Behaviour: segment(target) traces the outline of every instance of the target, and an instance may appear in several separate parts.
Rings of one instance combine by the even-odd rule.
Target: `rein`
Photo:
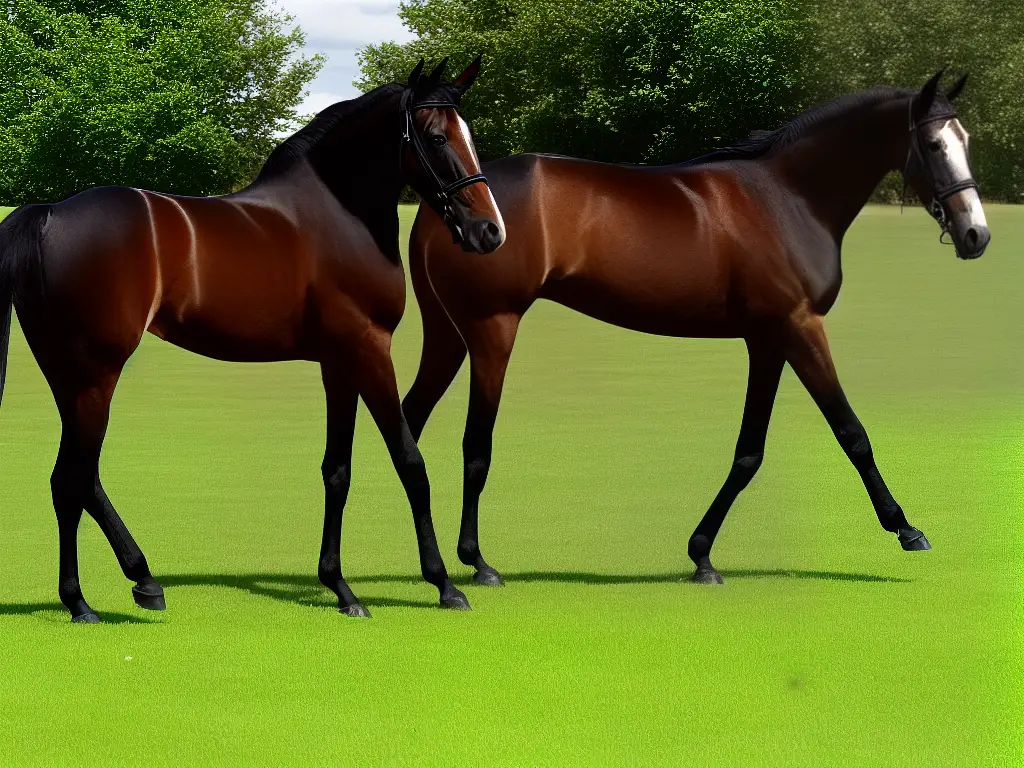
[[[402,143],[399,163],[401,168],[405,145],[410,145],[417,160],[426,171],[434,187],[434,201],[440,209],[445,223],[456,235],[458,242],[462,239],[461,229],[455,221],[452,203],[457,193],[463,189],[477,183],[488,183],[487,178],[481,173],[468,175],[446,185],[430,164],[422,138],[415,128],[414,113],[423,109],[459,109],[455,103],[448,101],[428,101],[412,104],[412,90],[406,90],[402,95],[401,107],[403,124]]]
[[[945,187],[937,188],[931,167],[921,147],[920,127],[934,122],[945,121],[956,118],[956,112],[950,111],[928,116],[917,123],[912,119],[914,99],[911,97],[908,108],[908,118],[910,137],[907,158],[903,174],[903,184],[901,196],[901,214],[904,208],[911,161],[915,156],[932,189],[932,198],[926,209],[940,227],[939,243],[948,244],[943,238],[950,233],[950,225],[943,203],[958,192],[968,189],[978,189],[977,183],[971,178],[955,182]]]

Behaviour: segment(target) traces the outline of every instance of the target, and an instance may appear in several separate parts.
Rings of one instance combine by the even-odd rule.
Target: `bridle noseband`
[[[935,122],[947,121],[958,117],[954,110],[927,116],[916,123],[913,118],[913,109],[914,99],[911,97],[908,111],[910,138],[907,158],[903,175],[903,184],[901,198],[901,213],[904,206],[911,160],[916,156],[918,163],[932,190],[932,199],[926,208],[931,216],[936,220],[940,227],[940,242],[946,244],[942,237],[950,233],[950,225],[943,203],[958,192],[968,189],[979,189],[973,178],[956,181],[942,188],[937,186],[934,174],[922,148],[919,130],[922,126]]]
[[[415,112],[424,109],[459,109],[454,102],[436,100],[413,103],[411,90],[407,89],[402,96],[401,107],[403,124],[402,145],[400,156],[400,169],[406,145],[410,145],[420,165],[426,172],[434,187],[433,193],[433,202],[439,207],[446,225],[450,228],[457,239],[461,240],[462,234],[461,229],[455,221],[452,203],[457,193],[463,189],[477,183],[487,184],[487,178],[481,173],[471,174],[446,185],[429,162],[420,132],[416,130],[414,116]]]

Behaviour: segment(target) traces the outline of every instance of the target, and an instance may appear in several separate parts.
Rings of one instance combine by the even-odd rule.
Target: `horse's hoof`
[[[155,581],[147,581],[135,585],[132,588],[133,597],[135,602],[139,607],[149,610],[162,611],[166,610],[166,604],[163,590],[160,584]]]
[[[356,603],[340,608],[340,612],[345,615],[352,617],[363,618],[372,618],[370,613],[361,603]]]
[[[467,597],[460,591],[453,587],[444,594],[440,600],[440,608],[464,611],[472,610]]]
[[[482,586],[495,587],[499,587],[504,586],[504,582],[501,576],[494,568],[488,566],[478,570],[474,575],[473,579],[475,584]]]
[[[713,568],[709,567],[701,567],[697,569],[692,578],[692,582],[697,584],[716,585],[720,585],[724,583],[722,576]]]
[[[908,551],[927,551],[931,549],[931,545],[923,533],[914,527],[900,529],[898,533],[898,538],[903,550]]]
[[[95,613],[91,611],[77,616],[73,616],[71,620],[74,623],[79,623],[96,624],[101,623],[100,617]]]

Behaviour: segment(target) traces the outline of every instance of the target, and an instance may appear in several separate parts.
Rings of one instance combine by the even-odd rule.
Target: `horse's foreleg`
[[[761,465],[769,423],[785,360],[781,348],[774,339],[747,338],[749,361],[748,383],[742,422],[731,469],[724,484],[689,540],[688,553],[696,566],[693,581],[705,584],[722,584],[722,578],[710,562],[710,551],[727,514],[738,495],[749,484]]]
[[[904,550],[928,550],[930,545],[924,534],[909,523],[902,509],[892,496],[877,468],[867,433],[846,398],[835,371],[821,317],[806,311],[793,316],[786,341],[786,358],[824,415],[843,450],[860,475],[880,523],[885,530],[896,534]]]
[[[466,346],[458,330],[430,284],[420,256],[419,260],[411,259],[412,277],[421,314],[423,341],[420,364],[413,384],[402,403],[402,407],[414,438],[418,441],[431,413],[454,379],[466,356]]]
[[[325,491],[325,515],[318,571],[319,581],[337,595],[341,612],[351,616],[369,617],[369,613],[352,592],[342,574],[341,561],[342,518],[350,486],[352,447],[358,401],[358,392],[350,377],[333,365],[325,363],[322,367],[322,376],[325,389],[327,406],[327,442],[322,468]]]
[[[485,485],[491,461],[493,431],[497,415],[504,379],[520,319],[519,315],[502,315],[469,325],[464,330],[470,351],[471,373],[469,405],[463,443],[464,465],[464,489],[462,519],[457,553],[462,562],[477,569],[473,580],[478,584],[488,586],[501,586],[503,582],[499,573],[484,560],[479,547],[479,500]]]
[[[363,338],[363,347],[360,351],[358,371],[358,390],[383,437],[412,508],[423,577],[439,589],[441,607],[468,610],[470,606],[464,594],[452,584],[438,547],[430,510],[430,489],[424,461],[403,414],[393,365],[390,355],[391,333],[381,328],[371,328]]]
[[[115,371],[107,371],[78,386],[70,384],[78,377],[68,375],[55,393],[62,421],[62,435],[59,453],[51,479],[54,508],[57,516],[60,536],[60,597],[75,621],[96,622],[100,618],[89,608],[82,595],[78,574],[77,531],[83,508],[95,519],[111,546],[126,577],[137,583],[132,590],[136,603],[144,608],[163,610],[165,605],[162,587],[152,578],[146,558],[112,505],[101,484],[99,474],[99,458],[109,418],[110,401],[119,374]]]

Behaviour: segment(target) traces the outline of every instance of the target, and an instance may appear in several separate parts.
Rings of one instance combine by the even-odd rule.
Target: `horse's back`
[[[434,214],[421,208],[411,256],[424,258],[433,285],[448,308],[470,304],[475,315],[506,311],[523,312],[535,298],[547,298],[609,323],[644,331],[672,335],[738,335],[733,291],[749,277],[743,274],[747,233],[761,226],[760,209],[753,204],[740,177],[729,164],[691,167],[659,167],[616,165],[550,155],[519,155],[483,165],[507,228],[507,242],[493,254],[482,258],[462,254],[443,237],[443,226]],[[771,236],[762,234],[770,248]]]

